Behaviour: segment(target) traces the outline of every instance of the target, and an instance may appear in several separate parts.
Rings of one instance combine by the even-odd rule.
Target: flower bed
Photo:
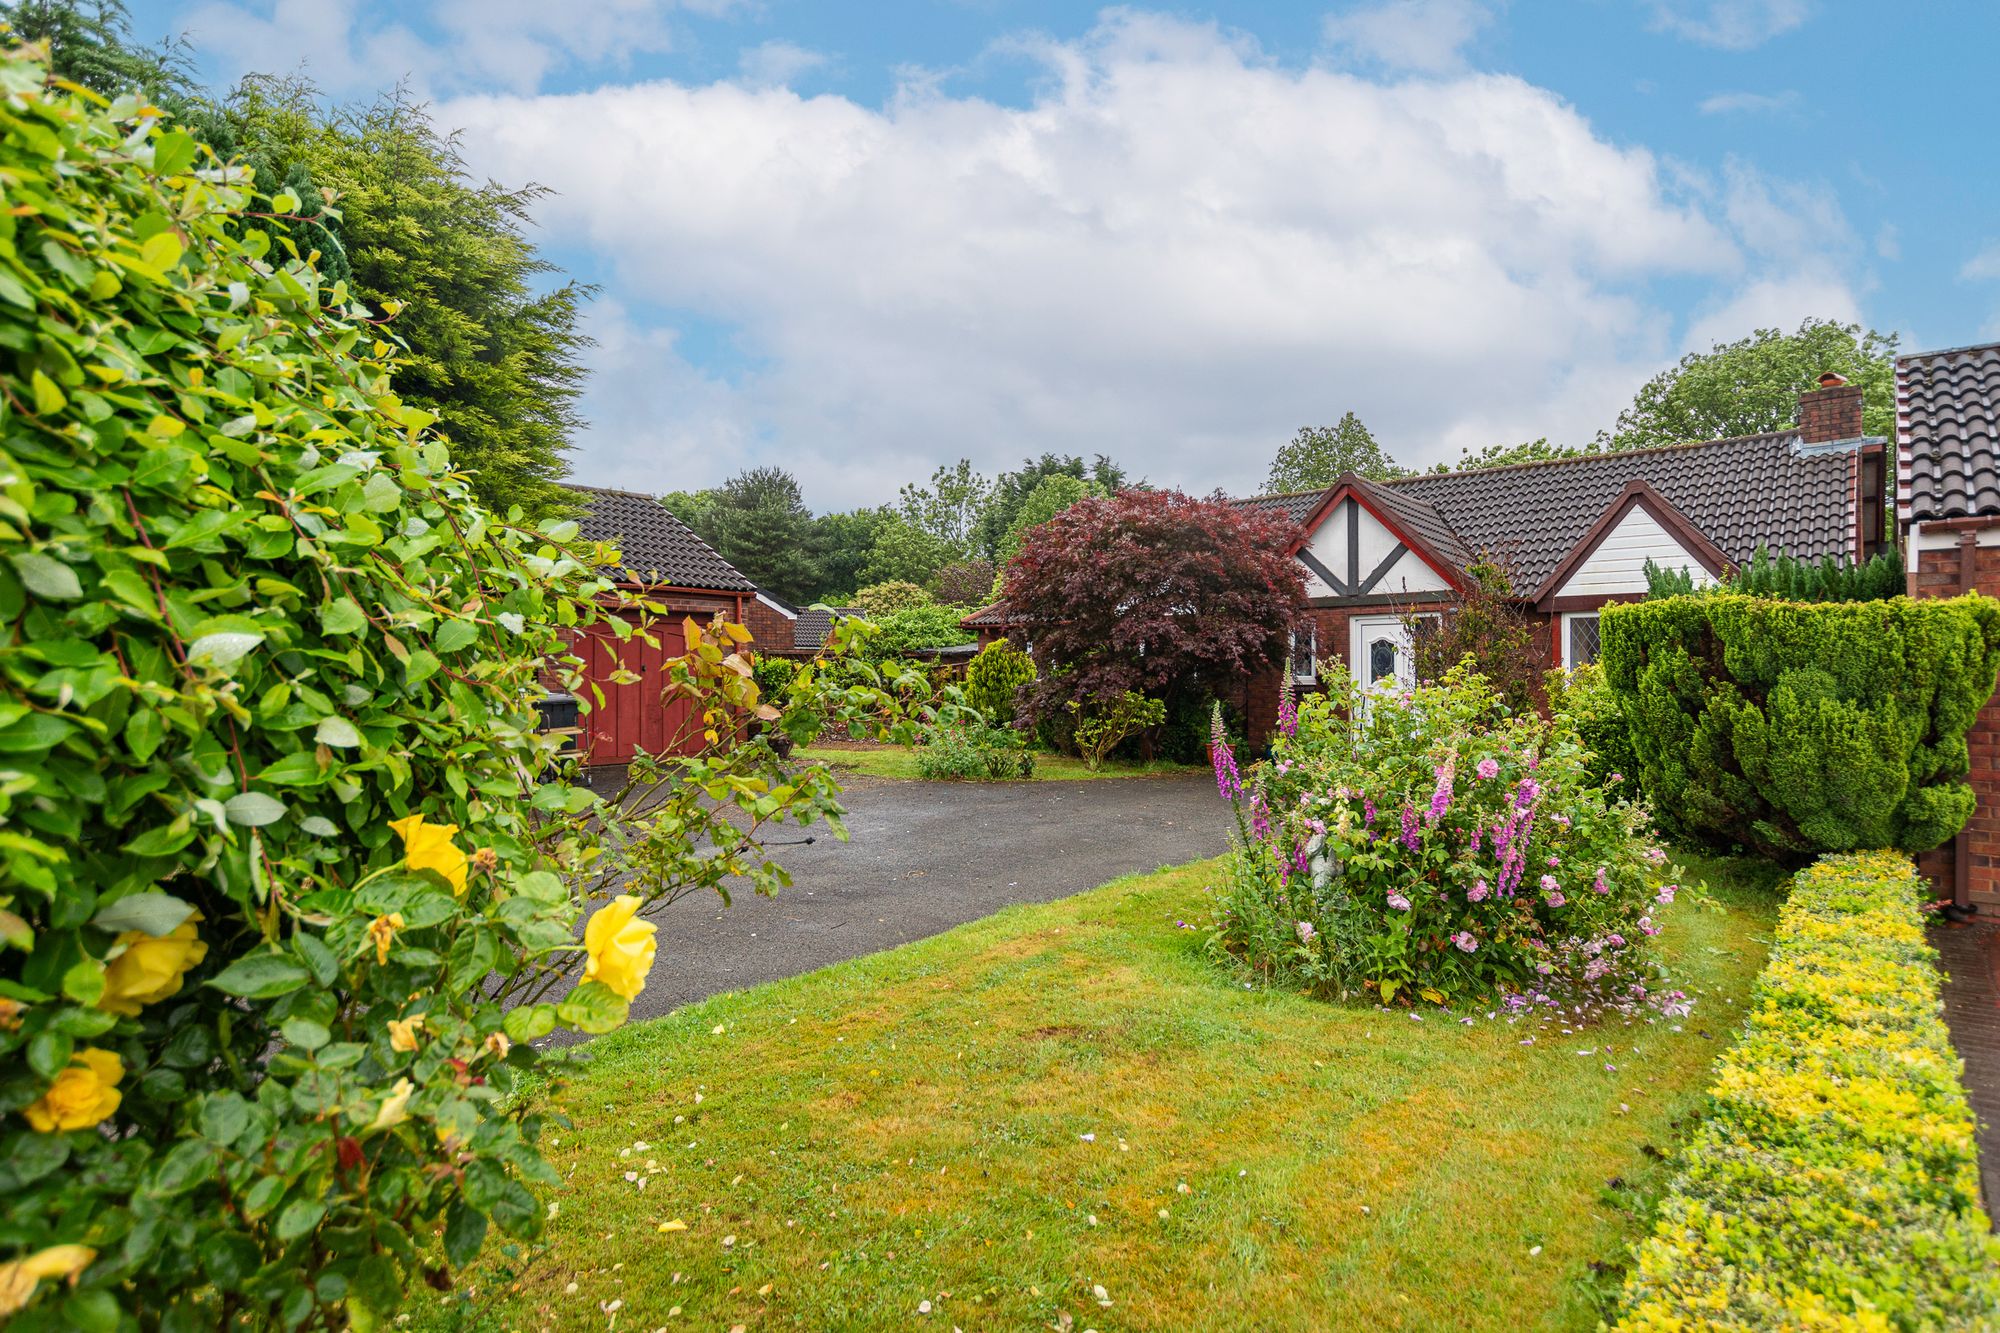
[[[1214,746],[1218,785],[1237,805],[1240,833],[1215,934],[1219,946],[1278,981],[1336,995],[1371,991],[1384,1002],[1418,996],[1435,1002],[1504,992],[1523,1003],[1560,989],[1622,1004],[1682,998],[1656,995],[1641,978],[1641,943],[1658,930],[1651,916],[1677,889],[1662,874],[1665,856],[1649,844],[1646,812],[1593,783],[1582,746],[1567,728],[1509,712],[1482,677],[1456,670],[1438,684],[1399,694],[1316,696],[1283,713],[1271,760],[1240,778],[1226,741]]]
[[[1721,1062],[1708,1115],[1679,1159],[1676,1179],[1627,1285],[1621,1329],[1858,1327],[1888,1329],[1991,1327],[2000,1315],[2000,1248],[1979,1205],[1973,1121],[1939,1009],[1939,980],[1916,906],[1925,888],[1905,858],[1888,852],[1828,857],[1797,875],[1742,1036]]]

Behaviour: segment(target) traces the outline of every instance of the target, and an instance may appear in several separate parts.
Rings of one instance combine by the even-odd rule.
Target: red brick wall
[[[745,602],[744,623],[753,636],[752,644],[753,650],[776,654],[789,653],[793,648],[792,620],[772,608],[759,599],[752,597]]]
[[[1970,755],[1970,778],[1979,802],[1966,828],[1948,845],[1919,857],[1919,868],[1937,884],[1941,893],[1949,893],[1960,870],[1955,858],[1965,857],[1963,868],[1971,900],[1981,906],[1982,914],[2000,911],[2000,696],[1986,705],[1967,738]],[[1911,596],[1953,596],[1963,590],[1962,550],[1954,548],[1918,552],[1918,568],[1910,577]],[[2000,597],[2000,546],[1973,546],[1971,590]]]

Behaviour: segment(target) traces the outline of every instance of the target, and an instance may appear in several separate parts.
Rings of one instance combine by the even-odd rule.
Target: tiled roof
[[[754,585],[651,495],[571,484],[588,508],[579,521],[582,533],[587,539],[618,543],[624,567],[619,573],[623,581],[716,591],[755,592]]]
[[[1643,479],[1736,563],[1746,562],[1760,545],[1805,559],[1851,552],[1856,524],[1849,491],[1853,454],[1845,451],[1800,455],[1796,429],[1706,442],[1453,473],[1422,474],[1385,483],[1384,489],[1429,502],[1470,551],[1490,553],[1507,561],[1518,592],[1525,595],[1539,586],[1630,481]]]
[[[1900,356],[1895,367],[1898,449],[1898,508],[1904,520],[1929,520],[2000,514],[2000,343]]]
[[[799,611],[793,625],[793,650],[816,650],[824,646],[831,634],[834,616],[856,614],[855,608],[843,608],[830,609],[821,608],[804,608]]]
[[[1364,493],[1406,529],[1461,566],[1485,552],[1505,560],[1521,596],[1534,592],[1631,480],[1644,479],[1734,561],[1747,562],[1759,544],[1806,559],[1851,551],[1855,525],[1849,494],[1850,452],[1802,456],[1794,450],[1799,433],[1789,430],[1761,435],[1452,473],[1425,473],[1362,485]],[[1245,508],[1279,510],[1303,524],[1326,492],[1309,491],[1236,501]]]

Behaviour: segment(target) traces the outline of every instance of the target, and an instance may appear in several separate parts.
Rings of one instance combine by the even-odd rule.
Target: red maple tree
[[[1008,567],[1005,591],[1010,620],[1028,637],[1044,668],[1027,701],[1030,717],[1051,717],[1071,701],[1105,701],[1131,689],[1164,700],[1198,689],[1213,693],[1235,688],[1243,676],[1285,659],[1291,627],[1306,605],[1301,568],[1286,552],[1295,526],[1283,514],[1236,507],[1220,495],[1199,499],[1172,490],[1128,490],[1109,498],[1087,498],[1026,534],[1021,553]]]

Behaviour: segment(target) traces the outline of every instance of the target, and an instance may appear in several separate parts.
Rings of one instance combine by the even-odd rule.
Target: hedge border
[[[1681,1154],[1652,1236],[1637,1246],[1617,1330],[1984,1328],[2000,1324],[2000,1246],[1981,1207],[1973,1118],[1941,1014],[1940,978],[1918,906],[1927,888],[1902,854],[1872,852],[1827,856],[1795,876],[1741,1036],[1721,1059],[1706,1116]]]

